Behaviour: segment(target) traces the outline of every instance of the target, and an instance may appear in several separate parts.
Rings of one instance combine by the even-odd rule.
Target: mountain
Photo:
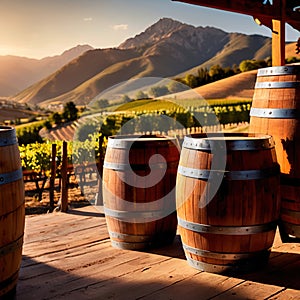
[[[60,55],[58,55],[41,59],[34,59],[9,55],[7,56],[0,56],[0,96],[4,97],[13,95],[19,92],[59,69],[72,60],[87,51],[93,49],[90,45],[79,45],[64,52]]]
[[[45,105],[56,103],[57,104],[73,101],[78,104],[87,104],[100,93],[116,84],[135,78],[152,77],[171,78],[200,66],[210,66],[219,63],[222,67],[238,65],[243,59],[266,58],[270,55],[272,39],[258,35],[248,35],[236,33],[228,33],[220,29],[209,27],[196,27],[167,18],[163,18],[136,36],[125,41],[116,48],[90,50],[71,61],[55,72],[14,96],[14,100],[25,103],[31,103]]]

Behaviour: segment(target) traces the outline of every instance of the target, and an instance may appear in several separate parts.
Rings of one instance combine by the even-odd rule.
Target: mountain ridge
[[[127,39],[117,47],[113,48],[89,50],[74,59],[55,72],[12,97],[13,100],[25,103],[39,104],[46,106],[51,103],[62,104],[70,100],[81,105],[85,105],[106,89],[127,80],[135,78],[150,77],[172,78],[203,66],[209,67],[214,64],[219,64],[223,67],[230,67],[234,64],[238,65],[243,59],[266,58],[271,54],[271,39],[260,35],[248,35],[237,33],[229,33],[213,27],[197,27],[167,18],[163,18],[132,38]]]

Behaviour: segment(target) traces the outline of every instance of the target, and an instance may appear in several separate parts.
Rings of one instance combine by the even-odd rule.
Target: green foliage
[[[289,64],[299,62],[300,60],[300,58],[298,58],[294,56],[295,57],[290,57],[285,60],[287,64],[288,63]]]
[[[41,142],[43,141],[40,135],[39,136],[39,131],[41,130],[43,126],[43,122],[36,122],[36,123],[26,126],[17,127],[16,129],[16,133],[18,138],[18,143],[21,145],[25,145],[36,142]]]
[[[66,122],[70,121],[74,121],[77,120],[78,116],[78,110],[75,105],[71,100],[69,103],[68,101],[64,107],[63,114],[62,113],[64,121]]]
[[[261,68],[267,67],[268,66],[266,61],[262,60],[256,61],[258,60],[245,60],[240,63],[239,67],[242,73],[243,72],[254,70]]]
[[[188,89],[187,86],[183,83],[185,82],[181,82],[178,80],[172,80],[168,85],[167,87],[170,93],[176,93],[184,91]]]
[[[109,101],[106,99],[98,99],[100,100],[96,100],[93,104],[92,106],[94,107],[92,108],[99,109],[105,108],[109,106]]]
[[[131,101],[132,99],[127,95],[123,95],[122,98],[122,102],[125,102],[126,103]]]
[[[158,97],[163,96],[169,94],[169,91],[167,86],[155,86],[150,89],[149,94],[153,96],[154,97]]]
[[[138,91],[135,97],[137,101],[138,100],[145,99],[149,98],[149,96],[145,93],[142,91]]]
[[[46,120],[43,124],[43,128],[44,127],[49,130],[52,129],[52,124],[50,120]]]
[[[20,145],[19,147],[22,166],[23,170],[33,170],[37,172],[40,172],[48,176],[50,175],[51,166],[52,148],[52,144],[56,144],[57,154],[56,159],[57,157],[56,165],[57,163],[57,168],[60,168],[62,160],[62,151],[63,141],[54,141],[56,142],[39,143],[37,142],[26,145]],[[94,162],[98,161],[101,152],[103,156],[107,142],[107,140],[105,137],[100,148],[99,138],[102,134],[96,133],[89,136],[86,140],[82,142],[78,141],[68,142],[68,162],[71,163],[80,164],[88,162]]]
[[[55,112],[51,115],[50,119],[55,123],[53,124],[59,125],[61,124],[63,120],[62,115],[57,112]]]

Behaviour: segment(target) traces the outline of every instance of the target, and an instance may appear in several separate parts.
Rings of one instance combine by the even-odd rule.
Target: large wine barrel
[[[300,238],[300,121],[300,65],[292,65],[294,66],[271,67],[258,70],[257,77],[250,116],[250,125],[249,132],[254,132],[272,135],[275,142],[277,157],[281,171],[281,217],[280,230],[283,241],[288,240],[287,237],[295,237]]]
[[[165,245],[172,242],[176,234],[177,224],[175,197],[175,190],[176,176],[180,153],[178,141],[174,138],[156,135],[142,136],[129,135],[127,136],[115,136],[109,137],[104,161],[103,176],[103,193],[104,209],[111,242],[114,247],[124,249],[138,250]]]
[[[11,299],[11,294],[14,293],[18,278],[22,255],[22,250],[25,218],[24,199],[24,187],[22,175],[22,171],[19,151],[16,136],[15,129],[1,126],[0,129],[0,299]]]
[[[176,201],[179,230],[183,246],[188,263],[193,267],[200,270],[216,273],[237,272],[245,272],[262,266],[268,262],[269,253],[274,240],[277,223],[279,216],[279,168],[271,136],[260,135],[240,134],[220,135],[211,133],[208,138],[205,134],[186,136],[182,148],[178,170],[176,189]],[[222,151],[226,156],[226,166],[224,171],[213,166],[214,159],[218,159],[217,148],[221,140],[225,144]],[[212,194],[210,190],[217,176],[221,176],[219,188]]]

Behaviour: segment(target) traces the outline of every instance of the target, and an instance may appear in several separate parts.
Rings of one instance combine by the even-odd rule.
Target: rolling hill
[[[53,103],[64,103],[68,101],[73,101],[78,104],[87,104],[100,93],[114,85],[132,78],[153,77],[172,77],[194,67],[211,61],[212,64],[218,63],[223,66],[232,66],[233,63],[237,64],[244,59],[252,59],[260,53],[267,53],[266,49],[270,39],[262,36],[251,36],[235,33],[227,33],[219,29],[208,27],[196,27],[167,18],[160,20],[136,36],[125,41],[117,48],[91,50],[70,62],[54,73],[19,93],[12,98],[17,102],[39,104],[44,106]]]
[[[237,65],[244,59],[263,59],[271,55],[271,39],[263,36],[234,33],[228,33],[216,28],[208,27],[196,27],[167,18],[163,18],[141,33],[125,41],[116,48],[90,50],[65,65],[60,69],[12,97],[14,101],[45,106],[52,104],[61,104],[72,101],[79,105],[86,105],[99,94],[117,84],[131,79],[148,77],[173,78],[179,74],[192,73],[200,67],[208,67],[217,64],[223,67]]]
[[[46,57],[42,59],[35,59],[8,55],[6,56],[0,56],[0,97],[11,96],[19,92],[56,71],[75,58],[87,51],[93,49],[90,45],[79,45],[66,51],[65,51],[60,55],[50,57]]]

